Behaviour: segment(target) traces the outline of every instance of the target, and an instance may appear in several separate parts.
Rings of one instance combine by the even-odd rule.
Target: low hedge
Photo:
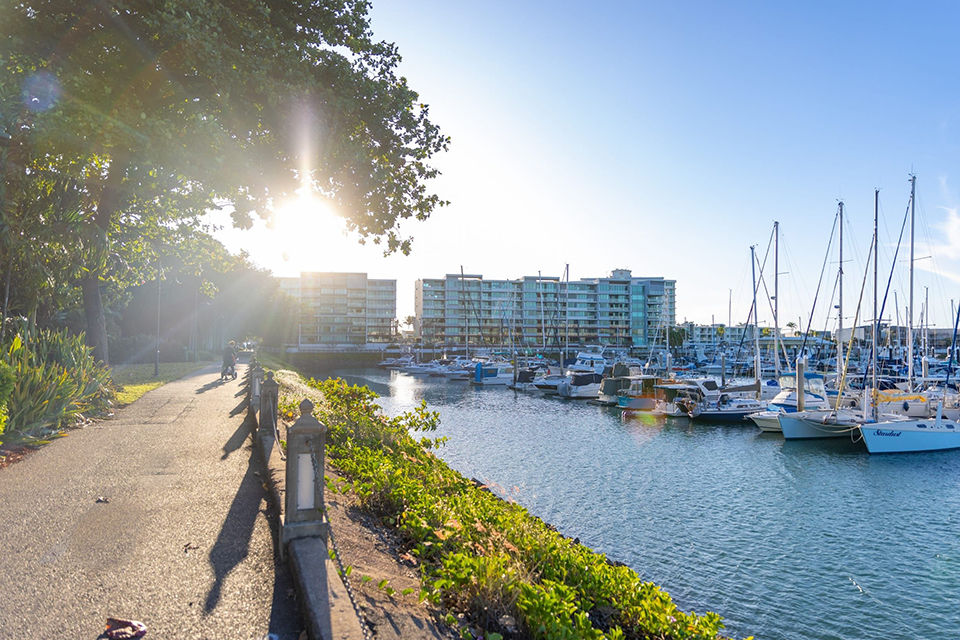
[[[715,613],[700,615],[680,611],[666,592],[650,582],[643,582],[633,569],[609,562],[605,556],[571,541],[515,503],[506,502],[448,467],[430,451],[443,443],[427,436],[439,423],[438,414],[427,409],[426,404],[393,419],[379,414],[373,391],[334,379],[309,383],[324,394],[325,401],[317,410],[317,415],[329,428],[327,451],[331,464],[348,478],[363,508],[400,532],[412,555],[419,557],[423,587],[420,596],[465,616],[471,627],[461,626],[464,637],[559,639],[712,639],[721,637],[722,619]]]

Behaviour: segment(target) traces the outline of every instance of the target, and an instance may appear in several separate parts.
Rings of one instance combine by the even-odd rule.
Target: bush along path
[[[63,427],[107,410],[112,404],[113,392],[110,386],[110,369],[95,362],[81,335],[70,335],[66,332],[32,329],[25,324],[9,334],[0,346],[0,406],[4,406],[5,419],[0,418],[0,444],[9,446],[42,444],[60,434]]]
[[[72,335],[67,332],[32,328],[26,321],[8,322],[11,326],[0,343],[0,467],[16,460],[35,447],[63,435],[66,428],[85,424],[90,418],[107,416],[118,405],[130,404],[148,391],[203,367],[206,363],[164,363],[160,365],[159,376],[153,376],[154,365],[123,365],[112,369],[96,361],[82,334]]]
[[[506,502],[453,470],[431,452],[443,442],[428,435],[437,428],[439,417],[425,405],[393,419],[380,414],[372,391],[336,380],[308,382],[325,397],[315,413],[329,427],[327,450],[330,464],[345,476],[362,509],[395,532],[419,566],[422,586],[418,596],[443,608],[447,622],[459,630],[461,637],[493,640],[510,638],[611,640],[622,639],[721,639],[722,619],[715,612],[702,615],[680,611],[667,593],[652,583],[642,581],[633,569],[609,562],[606,557],[566,538],[519,505]],[[292,412],[294,407],[281,404],[281,412]]]

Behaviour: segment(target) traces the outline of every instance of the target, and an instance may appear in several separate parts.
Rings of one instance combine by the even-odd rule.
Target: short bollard
[[[275,381],[273,372],[267,372],[266,378],[260,386],[259,433],[262,437],[274,437],[274,432],[277,425],[278,398],[279,384]]]
[[[306,398],[299,405],[301,416],[287,431],[287,458],[284,515],[281,531],[281,552],[291,540],[306,537],[322,537],[326,543],[328,528],[323,516],[324,496],[323,464],[324,459],[326,427],[312,415],[314,404]]]

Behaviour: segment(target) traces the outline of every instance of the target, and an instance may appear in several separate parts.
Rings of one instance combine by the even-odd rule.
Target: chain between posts
[[[328,525],[327,531],[330,547],[333,552],[333,558],[337,566],[337,571],[341,577],[351,603],[360,623],[361,631],[365,640],[373,640],[369,626],[360,608],[354,593],[344,566],[331,529]],[[311,451],[310,456],[315,475],[322,481],[326,481],[322,469],[311,441],[308,440],[307,443]],[[324,510],[326,513],[326,508],[324,505]]]
[[[273,421],[274,443],[277,449],[281,461],[286,461],[287,459],[286,453],[281,445],[280,439],[279,422],[279,412],[277,409]],[[314,469],[316,473],[316,464],[314,461]],[[315,457],[315,455],[311,453],[311,457]]]

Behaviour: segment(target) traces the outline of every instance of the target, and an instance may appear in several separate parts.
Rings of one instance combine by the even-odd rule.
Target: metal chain
[[[351,603],[360,623],[361,631],[365,640],[374,640],[368,624],[360,608],[354,593],[341,558],[341,556],[333,535],[332,529],[329,525],[329,517],[327,514],[327,519],[328,525],[327,530],[330,546],[333,551],[333,558],[336,563],[338,572],[341,577]],[[308,440],[307,444],[311,451],[310,455],[315,474],[319,478],[324,479],[320,465],[315,451],[310,440]],[[327,513],[326,505],[323,512]]]
[[[274,441],[281,460],[286,462],[287,456],[280,443],[279,419],[278,408],[275,406],[272,407],[273,413],[272,421],[273,420]]]

